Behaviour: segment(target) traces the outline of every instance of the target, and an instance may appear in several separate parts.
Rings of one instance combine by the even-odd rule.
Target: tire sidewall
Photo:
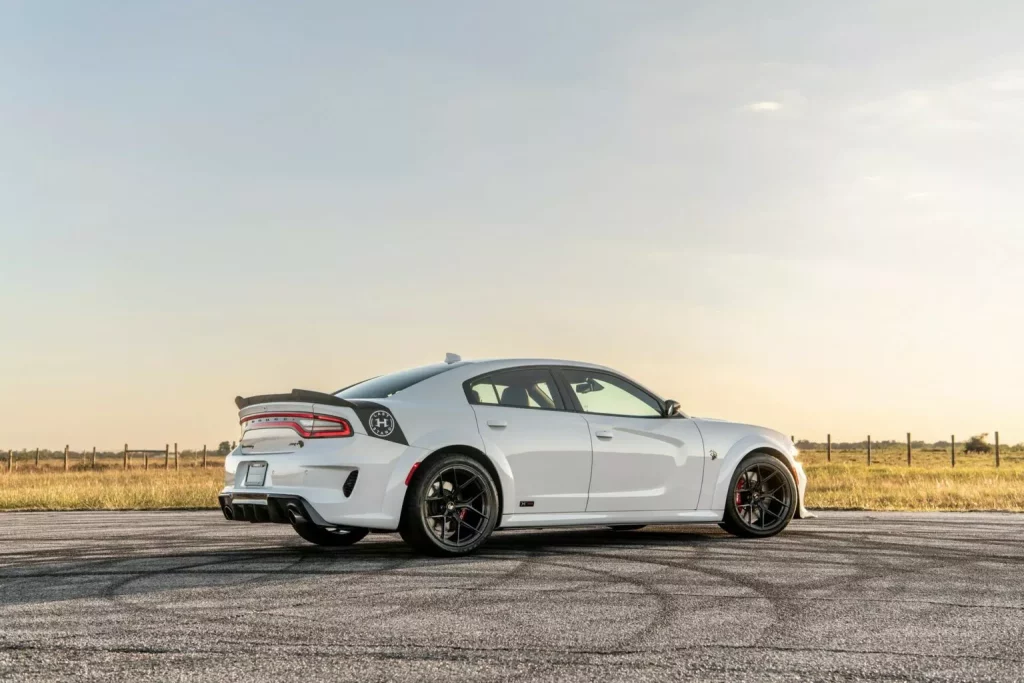
[[[418,468],[410,485],[404,506],[401,527],[403,538],[418,550],[432,554],[456,556],[471,553],[487,541],[497,524],[501,514],[497,487],[490,473],[476,459],[457,453],[442,453],[423,466]],[[481,479],[488,490],[492,512],[484,528],[476,539],[470,544],[456,548],[442,544],[427,525],[422,513],[422,504],[428,488],[441,471],[455,465],[459,465],[473,469]]]
[[[793,518],[799,502],[797,485],[793,476],[787,465],[781,462],[773,456],[762,453],[756,453],[743,459],[733,473],[727,494],[723,524],[731,533],[744,536],[762,538],[772,536],[779,533],[787,527]],[[761,464],[774,467],[781,472],[789,489],[791,504],[784,522],[771,529],[765,530],[755,529],[749,526],[740,516],[735,507],[735,498],[734,494],[738,480],[742,473],[753,464]]]

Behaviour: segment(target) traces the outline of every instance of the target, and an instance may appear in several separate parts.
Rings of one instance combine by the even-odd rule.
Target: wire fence
[[[913,440],[912,434],[908,431],[905,442],[891,440],[874,441],[869,434],[863,442],[849,443],[834,443],[831,434],[826,435],[826,442],[813,442],[791,438],[802,452],[810,451],[823,454],[825,463],[859,461],[869,466],[876,464],[901,464],[905,455],[905,466],[913,466],[924,461],[931,466],[945,459],[950,468],[955,468],[959,462],[972,464],[989,463],[998,469],[1008,456],[1017,461],[1024,453],[1024,444],[1009,446],[1001,443],[999,431],[994,433],[994,443],[987,443],[987,434],[972,437],[960,442],[955,435],[951,435],[950,440],[931,443]]]
[[[36,448],[17,451],[8,448],[6,455],[6,472],[24,469],[39,470],[61,469],[65,472],[87,470],[116,469],[169,470],[173,469],[218,467],[222,465],[225,453],[221,450],[210,452],[205,444],[201,449],[179,451],[178,444],[165,444],[165,448],[130,448],[127,443],[120,452],[97,452],[95,446],[88,450],[72,451],[67,444],[62,451]]]
[[[910,466],[923,461],[931,466],[945,457],[950,467],[956,468],[958,459],[972,463],[989,462],[997,468],[1001,466],[1008,455],[1015,460],[1024,460],[1024,443],[1009,447],[1000,442],[999,432],[995,432],[993,445],[984,441],[985,435],[958,442],[956,435],[951,435],[950,441],[930,443],[914,440],[908,431],[904,446],[894,440],[874,441],[870,435],[862,442],[834,443],[831,434],[827,434],[825,442],[791,439],[804,452],[823,454],[825,462],[862,462],[868,466],[875,464],[895,464],[893,455],[897,450],[905,454],[905,465]],[[165,444],[164,449],[131,448],[126,443],[120,452],[98,452],[94,446],[90,450],[72,451],[67,444],[62,451],[39,449],[7,450],[6,471],[11,472],[17,469],[51,470],[62,466],[64,471],[91,469],[171,469],[220,467],[223,463],[223,448],[210,452],[205,444],[201,449],[179,451],[178,444]]]

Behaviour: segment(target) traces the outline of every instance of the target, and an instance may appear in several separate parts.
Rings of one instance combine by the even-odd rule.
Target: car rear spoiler
[[[279,394],[258,395],[249,397],[236,396],[235,405],[240,409],[254,405],[278,402],[296,402],[313,403],[353,408],[358,407],[354,403],[330,394],[315,391],[299,389],[293,389],[291,393]]]

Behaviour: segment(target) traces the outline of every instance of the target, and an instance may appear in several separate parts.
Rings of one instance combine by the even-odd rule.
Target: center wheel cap
[[[447,508],[448,510],[452,510],[456,507],[455,506],[454,502],[449,501],[447,504]]]

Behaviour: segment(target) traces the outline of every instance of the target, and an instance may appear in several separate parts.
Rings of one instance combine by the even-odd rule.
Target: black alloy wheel
[[[731,482],[722,527],[734,535],[746,537],[767,537],[777,534],[785,528],[793,517],[797,506],[797,487],[792,474],[783,462],[768,454],[757,453],[744,460],[737,468]]]

